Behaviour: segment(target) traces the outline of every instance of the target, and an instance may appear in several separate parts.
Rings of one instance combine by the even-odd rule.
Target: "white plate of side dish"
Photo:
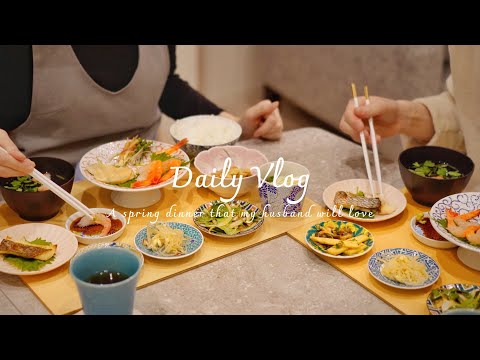
[[[64,228],[55,225],[39,223],[17,225],[0,231],[0,272],[15,275],[35,275],[45,273],[53,270],[61,266],[70,260],[75,254],[78,248],[78,243],[74,234]]]
[[[340,213],[342,217],[360,222],[378,222],[390,219],[402,213],[406,207],[407,202],[405,196],[401,191],[386,183],[382,183],[382,187],[384,195],[382,199],[378,196],[370,197],[370,187],[368,179],[349,179],[336,182],[327,187],[323,193],[323,200],[326,206],[336,214]],[[374,180],[375,188],[378,189],[378,183]],[[343,210],[339,210],[341,205]]]

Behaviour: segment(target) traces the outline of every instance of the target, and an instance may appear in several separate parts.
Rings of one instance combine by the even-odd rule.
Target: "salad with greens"
[[[215,201],[206,205],[201,212],[197,213],[194,219],[196,224],[205,229],[210,233],[215,234],[233,236],[254,228],[263,218],[259,209],[248,203],[241,201],[233,201],[229,203],[225,203],[220,201]]]
[[[410,166],[409,171],[421,176],[426,177],[438,179],[455,179],[463,176],[463,174],[456,168],[444,162],[436,163],[430,160],[427,160],[422,163],[415,162]]]

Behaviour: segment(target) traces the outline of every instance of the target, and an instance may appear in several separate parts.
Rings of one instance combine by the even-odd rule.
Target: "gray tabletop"
[[[265,243],[171,278],[137,291],[135,307],[142,314],[398,314],[395,310],[299,244],[287,236],[282,236]],[[280,157],[306,165],[311,173],[307,196],[322,204],[322,192],[330,184],[339,180],[353,178],[366,178],[363,156],[360,146],[318,128],[303,128],[286,132],[280,142],[268,142],[257,140],[244,141],[240,144],[262,151],[271,161]],[[47,310],[18,277],[0,273],[0,314],[50,314]],[[382,161],[382,180],[399,188],[402,184],[396,162]]]

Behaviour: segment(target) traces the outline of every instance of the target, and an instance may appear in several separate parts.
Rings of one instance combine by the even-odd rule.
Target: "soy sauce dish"
[[[112,214],[112,209],[104,208],[92,208],[91,210],[96,213],[101,213],[110,218],[112,226],[108,234],[104,236],[100,236],[100,233],[103,228],[102,225],[93,225],[82,228],[76,226],[84,214],[80,212],[76,212],[68,218],[65,224],[65,228],[76,236],[79,243],[87,245],[99,243],[107,243],[112,242],[120,237],[123,233],[126,227],[127,222],[125,216],[119,212],[114,210]]]

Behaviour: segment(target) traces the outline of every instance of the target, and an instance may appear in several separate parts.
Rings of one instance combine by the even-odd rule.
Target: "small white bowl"
[[[240,139],[242,132],[242,128],[237,122],[232,119],[214,115],[196,115],[177,120],[170,128],[170,134],[176,143],[184,138],[188,138],[188,143],[182,147],[190,158],[194,158],[202,151],[218,146],[234,145]],[[208,130],[208,134],[203,138],[199,137],[197,127],[201,127]]]
[[[212,180],[212,173],[214,169],[222,171],[226,157],[230,157],[232,162],[232,166],[245,169],[250,169],[255,166],[259,167],[269,161],[264,154],[257,150],[248,148],[241,146],[218,146],[207,150],[203,151],[196,156],[194,163],[195,166],[200,173],[207,176],[209,184]],[[249,192],[256,192],[258,187],[258,178],[255,170],[252,170],[253,175],[243,178],[237,197],[241,196]],[[217,176],[212,183],[216,186],[209,186],[207,187],[221,197],[228,199],[234,195],[236,190],[235,186],[220,186],[220,180]],[[226,179],[225,183],[229,185],[230,179]]]
[[[454,244],[447,240],[437,240],[431,239],[423,235],[423,231],[416,224],[416,215],[411,220],[410,225],[412,233],[417,240],[426,245],[434,248],[443,249],[454,248],[458,246]],[[424,212],[424,216],[428,216],[428,212]]]
[[[118,211],[114,210],[114,218],[121,220],[122,224],[121,229],[111,235],[103,236],[89,237],[91,236],[82,236],[74,233],[79,243],[87,245],[95,244],[100,243],[107,243],[112,242],[118,238],[122,235],[126,227],[126,220],[125,216]],[[66,229],[70,232],[70,227],[73,221],[79,218],[85,216],[80,212],[76,212],[70,216],[67,220],[65,224]],[[112,209],[104,208],[91,208],[92,212],[99,213],[110,214],[112,211]]]

